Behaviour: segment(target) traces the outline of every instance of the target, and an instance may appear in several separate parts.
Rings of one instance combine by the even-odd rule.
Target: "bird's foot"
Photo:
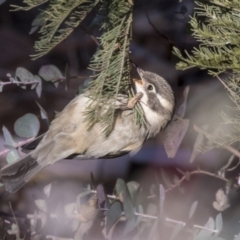
[[[135,96],[130,99],[129,100],[127,104],[127,105],[121,107],[121,110],[132,110],[135,106],[138,101],[142,98],[143,94],[142,92],[138,92]]]

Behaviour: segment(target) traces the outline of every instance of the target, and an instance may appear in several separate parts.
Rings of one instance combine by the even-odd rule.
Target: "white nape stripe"
[[[157,94],[157,96],[160,102],[163,107],[169,110],[172,110],[173,106],[173,104],[168,101],[168,100],[161,96],[162,95]]]

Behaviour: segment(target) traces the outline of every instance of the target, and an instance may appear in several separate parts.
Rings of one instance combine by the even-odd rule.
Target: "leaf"
[[[196,239],[202,240],[203,239],[207,239],[212,235],[213,231],[210,231],[215,229],[214,228],[214,221],[212,217],[210,217],[207,222],[204,226],[205,228],[210,229],[210,230],[201,229],[197,235]]]
[[[11,134],[5,126],[2,127],[2,128],[4,140],[4,145],[15,147],[17,146],[17,144],[15,140],[13,138]]]
[[[132,218],[131,220],[127,220],[125,227],[124,226],[123,236],[127,235],[127,234],[133,230],[134,230],[134,228],[138,225],[137,218]]]
[[[6,0],[0,0],[0,5],[4,3]]]
[[[180,106],[177,111],[177,113],[182,119],[185,115],[186,109],[187,100],[190,87],[188,86],[187,85],[184,89],[183,94],[183,99],[184,99],[182,104]]]
[[[166,185],[168,188],[172,187],[172,185],[169,179],[169,177],[167,173],[167,172],[162,169],[160,170],[161,172],[161,176],[163,181]]]
[[[4,91],[3,90],[3,86],[5,86],[0,84],[0,92]]]
[[[85,204],[81,204],[79,207],[77,204],[77,211],[75,211],[76,217],[80,222],[88,222],[94,220],[98,212],[98,201],[97,196],[96,194],[92,194],[92,195]]]
[[[66,215],[70,215],[73,214],[74,211],[76,207],[76,203],[71,203],[64,206],[64,212]]]
[[[157,206],[155,204],[151,203],[149,203],[146,210],[146,214],[148,215],[155,216],[157,212]]]
[[[35,231],[36,229],[38,219],[37,218],[37,211],[34,211],[33,219],[32,217],[30,220],[30,226],[31,234],[35,234],[37,232]]]
[[[65,69],[65,75],[66,83],[65,90],[67,91],[69,88],[71,77],[70,76],[70,72],[68,64],[66,64]]]
[[[121,217],[122,213],[122,206],[120,202],[119,201],[115,201],[110,207],[106,214],[106,229],[107,233],[108,233],[116,221]]]
[[[47,212],[47,207],[46,200],[42,199],[37,199],[39,200],[35,200],[35,203],[38,208],[43,212]]]
[[[189,215],[189,219],[191,219],[196,210],[198,203],[198,201],[197,201],[193,202],[193,203],[190,209]]]
[[[14,130],[17,135],[24,138],[29,138],[36,137],[39,131],[40,127],[40,123],[36,115],[29,113],[26,114],[18,119],[16,121],[14,124]]]
[[[0,239],[5,240],[9,239],[8,231],[7,230],[6,223],[3,218],[0,218]]]
[[[131,181],[127,183],[127,187],[129,191],[132,202],[135,203],[137,196],[138,191],[140,186],[139,183],[138,183],[134,181]]]
[[[178,224],[174,227],[174,231],[173,229],[172,234],[170,240],[173,240],[179,233],[183,227],[183,225],[182,224]]]
[[[36,31],[44,22],[44,15],[41,11],[41,13],[37,15],[35,19],[33,21],[31,25],[32,25],[32,27],[29,33],[29,35],[30,35]]]
[[[42,119],[46,119],[47,123],[49,123],[48,115],[47,114],[44,108],[36,101],[35,101],[38,106],[40,110],[41,117]]]
[[[39,83],[37,84],[35,89],[37,94],[39,98],[41,97],[42,89],[42,80],[38,75],[34,75],[35,81],[36,81]]]
[[[20,81],[24,83],[25,82],[30,82],[35,81],[35,78],[33,74],[26,69],[22,67],[18,67],[16,70],[15,76],[18,78],[19,78]]]
[[[239,234],[235,236],[234,240],[240,240],[240,232]]]
[[[162,184],[160,184],[159,187],[159,196],[160,194],[159,198],[160,210],[160,216],[162,214],[164,201],[165,199],[165,190]]]
[[[7,164],[10,164],[17,161],[19,158],[20,160],[20,157],[17,150],[14,148],[12,148],[10,152],[9,151],[6,157],[6,161],[9,163]]]
[[[195,160],[196,156],[200,153],[200,150],[203,145],[204,137],[203,133],[199,132],[194,145],[193,148],[193,149],[190,159],[190,163],[191,163]],[[206,131],[208,129],[208,125],[203,125],[202,128],[203,129]]]
[[[218,231],[215,235],[215,236],[219,234],[222,230],[223,226],[223,220],[222,215],[220,212],[216,217],[215,223],[216,225],[216,230]]]
[[[187,119],[183,119],[173,118],[173,119],[169,124],[165,130],[164,133],[163,140],[163,144],[168,157],[170,158],[174,158],[181,143],[188,129],[189,125],[189,120]]]
[[[133,218],[130,220],[128,220],[125,226],[123,234],[124,235],[128,234],[130,232],[138,226],[139,226],[139,224],[141,221],[143,217],[139,215],[137,217]],[[140,204],[137,208],[137,213],[139,214],[143,214],[143,208]]]
[[[118,178],[115,186],[116,194],[120,200],[123,204],[124,213],[127,219],[130,220],[133,218],[135,213],[134,208],[129,191],[126,185],[124,180]]]
[[[61,72],[56,66],[52,65],[45,65],[41,67],[38,73],[45,81],[49,81],[54,82],[58,80],[62,80],[64,78]]]
[[[225,210],[229,207],[230,207],[228,196],[221,187],[216,193],[216,201],[213,202],[213,206],[216,210],[220,211],[224,211]]]
[[[96,189],[97,193],[98,203],[99,208],[109,208],[110,206],[110,204],[107,197],[106,196],[103,185],[101,184],[99,184]]]
[[[115,188],[116,194],[120,200],[122,203],[123,201],[123,196],[126,186],[125,181],[121,179],[117,179],[117,181],[115,185]]]
[[[154,219],[154,224],[153,224],[149,234],[148,239],[149,240],[155,239],[155,235],[156,237],[158,235],[157,230],[159,225],[158,220],[157,218],[155,221]]]
[[[47,185],[46,185],[43,190],[45,195],[48,197],[46,198],[49,198],[51,191],[52,187],[52,183],[51,183]]]

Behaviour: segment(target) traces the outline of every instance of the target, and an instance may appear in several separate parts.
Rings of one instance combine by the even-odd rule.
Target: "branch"
[[[230,181],[227,178],[217,175],[213,173],[202,170],[198,169],[200,170],[191,171],[193,172],[188,172],[188,174],[183,176],[177,183],[173,185],[169,188],[164,191],[167,192],[168,192],[179,186],[183,181],[188,180],[186,179],[193,175],[201,174],[210,176],[221,180],[226,182]]]
[[[240,152],[231,146],[226,144],[223,145],[219,144],[218,144],[219,147],[227,150],[239,158],[240,158]],[[194,125],[194,130],[205,135],[208,139],[211,139],[212,137],[211,135],[196,125]]]
[[[13,81],[6,82],[0,81],[0,86],[11,85],[9,84],[24,85],[32,85],[40,83],[37,81],[26,82],[16,81],[15,80]]]
[[[16,148],[18,148],[25,144],[29,143],[30,142],[35,139],[34,137],[32,138],[30,138],[24,141],[20,141],[15,147]],[[0,156],[9,152],[10,150],[11,149],[6,149],[0,152]]]

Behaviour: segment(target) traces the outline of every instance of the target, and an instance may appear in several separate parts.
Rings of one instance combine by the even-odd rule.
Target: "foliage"
[[[130,75],[129,48],[131,37],[132,11],[133,5],[133,1],[117,0],[100,1],[96,0],[92,1],[88,0],[50,0],[24,0],[25,6],[19,6],[13,5],[14,10],[29,10],[42,4],[47,2],[47,7],[45,7],[32,23],[32,28],[31,33],[35,31],[40,27],[39,33],[42,35],[39,40],[35,42],[35,53],[31,58],[36,59],[46,54],[64,40],[77,28],[93,9],[97,12],[94,21],[101,27],[102,35],[99,39],[98,48],[88,68],[93,71],[92,81],[90,85],[86,90],[89,96],[95,101],[89,108],[86,115],[86,119],[89,123],[90,128],[97,122],[101,122],[106,135],[110,135],[115,119],[116,111],[114,107],[116,98],[119,93],[127,95],[129,98],[133,96],[134,92],[132,87]],[[146,122],[140,104],[137,104],[134,110],[136,121],[139,127],[146,127]],[[100,117],[98,111],[103,105],[106,106],[106,111]],[[97,38],[95,41],[98,42]]]
[[[229,117],[229,113],[222,113],[224,123],[219,126],[212,135],[208,137],[209,141],[199,150],[208,150],[215,147],[224,147],[228,144],[230,145],[239,141],[240,127],[239,123],[240,109],[239,103],[240,81],[240,67],[239,60],[240,44],[239,40],[240,24],[240,12],[239,1],[231,1],[225,0],[217,1],[213,0],[209,2],[201,1],[197,1],[194,15],[191,19],[190,23],[193,31],[193,36],[199,43],[199,47],[193,49],[190,54],[186,51],[182,52],[178,49],[174,47],[174,53],[182,60],[177,64],[177,68],[184,70],[194,67],[198,67],[202,69],[207,69],[210,74],[218,78],[226,88],[233,102],[235,103],[236,107],[230,109],[234,117]],[[221,73],[225,80],[220,79]]]

